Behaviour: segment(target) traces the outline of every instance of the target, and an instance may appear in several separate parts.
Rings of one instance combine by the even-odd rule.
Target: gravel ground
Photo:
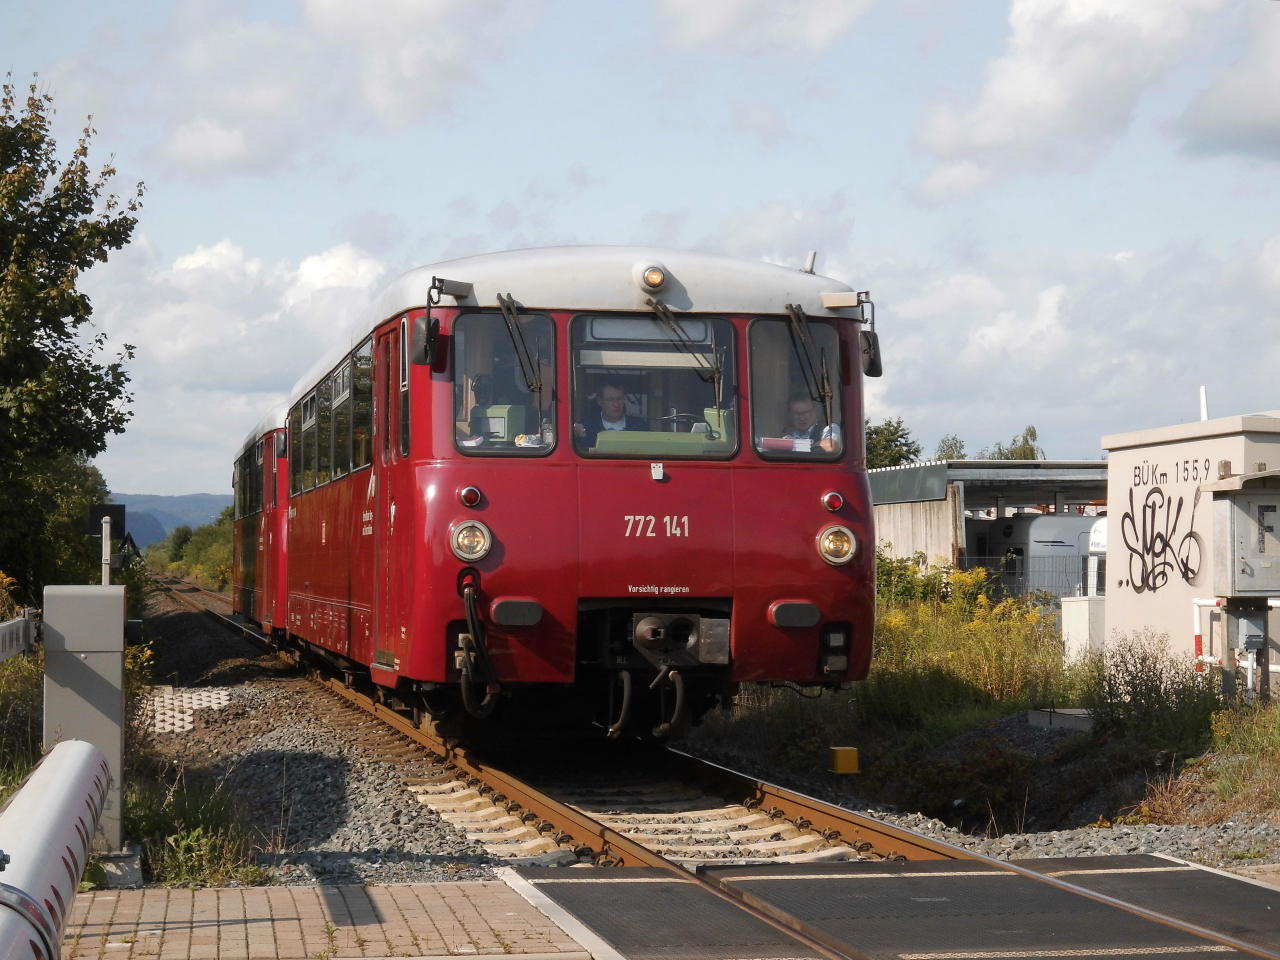
[[[422,749],[388,743],[386,730],[291,673],[280,661],[160,592],[148,606],[148,635],[157,640],[157,681],[197,687],[228,687],[231,703],[219,710],[197,710],[193,732],[157,736],[164,753],[232,791],[244,822],[264,837],[262,860],[280,883],[379,883],[487,879],[499,861],[416,801],[403,785],[404,777],[431,775],[440,770]],[[1014,834],[991,838],[962,833],[928,817],[850,801],[827,785],[757,770],[758,775],[885,821],[999,859],[1159,853],[1224,869],[1280,862],[1280,824],[1228,823],[1211,826],[1122,826]],[[1012,736],[1044,737],[1034,730],[1008,730]],[[730,763],[750,770],[750,763]]]
[[[1163,854],[1221,869],[1280,862],[1280,824],[1226,824],[1208,826],[1172,825],[1141,825],[1075,829],[1041,833],[1009,834],[996,838],[975,837],[949,828],[939,821],[917,814],[899,814],[882,811],[867,811],[872,817],[1002,860],[1132,854]]]
[[[149,601],[147,631],[158,647],[157,678],[191,686],[226,686],[231,698],[227,707],[195,711],[195,730],[154,736],[161,752],[185,768],[188,780],[204,780],[231,791],[244,824],[262,836],[261,860],[282,883],[376,883],[492,879],[493,857],[415,800],[402,783],[404,778],[441,772],[423,749],[405,740],[388,740],[387,730],[280,666],[281,662],[161,592]]]

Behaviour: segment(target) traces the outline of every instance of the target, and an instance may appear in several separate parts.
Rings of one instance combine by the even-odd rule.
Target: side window
[[[290,496],[296,496],[302,491],[302,423],[301,404],[292,407],[289,418],[289,460]]]
[[[351,416],[351,364],[348,360],[338,368],[333,377],[333,400],[332,404],[333,430],[333,463],[332,472],[335,479],[346,475],[349,471],[350,460]]]
[[[317,459],[316,424],[316,396],[313,392],[302,402],[303,420],[303,490],[312,490],[316,485]]]
[[[317,425],[318,453],[317,486],[328,482],[331,478],[332,453],[331,412],[331,379],[325,378],[321,383],[317,391],[318,403]]]
[[[399,357],[400,373],[399,377],[400,391],[400,454],[405,457],[409,455],[410,441],[409,362],[408,354],[409,350],[407,319],[402,319],[400,324]]]
[[[234,509],[233,513],[234,519],[239,520],[243,515],[243,492],[242,457],[237,457],[233,464],[233,499]]]
[[[263,488],[264,478],[264,440],[260,439],[256,444],[254,450],[252,474],[253,478],[253,501],[251,506],[252,512],[261,512],[264,506]]]
[[[373,388],[372,363],[372,340],[367,340],[356,349],[353,359],[351,392],[352,396],[352,470],[369,466],[372,462],[372,431],[373,419],[372,410]]]

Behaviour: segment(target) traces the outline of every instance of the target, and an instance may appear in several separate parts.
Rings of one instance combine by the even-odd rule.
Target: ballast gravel
[[[197,710],[195,731],[176,736],[192,739],[192,750],[205,752],[212,763],[216,788],[230,791],[244,824],[263,838],[259,860],[281,883],[377,883],[491,879],[493,859],[479,846],[417,801],[405,788],[404,777],[431,775],[435,762],[427,759],[392,762],[378,758],[379,749],[361,740],[391,736],[380,725],[353,726],[351,722],[334,724],[332,713],[321,709],[328,694],[301,680],[232,687],[228,705],[218,710]]]
[[[1228,823],[1216,825],[1123,825],[1107,827],[1092,827],[1040,833],[1008,834],[994,838],[977,837],[954,830],[939,821],[920,814],[898,814],[875,810],[866,812],[875,818],[1000,860],[1138,854],[1160,854],[1225,870],[1254,865],[1280,863],[1280,824]]]

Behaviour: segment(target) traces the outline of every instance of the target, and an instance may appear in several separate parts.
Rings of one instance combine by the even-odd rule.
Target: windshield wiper
[[[790,321],[789,326],[793,341],[793,346],[799,359],[806,388],[812,400],[823,405],[827,424],[831,424],[831,407],[833,394],[828,375],[825,350],[819,350],[815,359],[813,339],[806,314],[800,305],[787,303],[785,307]],[[819,364],[821,368],[821,377],[819,377]]]
[[[652,307],[657,318],[663,322],[671,332],[676,343],[686,351],[694,359],[698,366],[696,372],[702,382],[712,384],[717,423],[721,427],[721,388],[723,376],[715,341],[714,325],[711,329],[711,358],[710,362],[666,304],[658,298],[647,298],[646,303]]]
[[[539,412],[542,410],[542,385],[540,354],[535,357],[530,348],[525,337],[520,323],[513,296],[509,293],[504,300],[503,294],[497,293],[497,301],[508,331],[528,392],[537,395]]]

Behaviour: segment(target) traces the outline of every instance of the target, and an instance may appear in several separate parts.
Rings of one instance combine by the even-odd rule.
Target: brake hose
[[[483,631],[476,609],[476,589],[473,583],[467,583],[463,592],[463,596],[469,634],[462,636],[463,654],[461,663],[462,679],[460,686],[464,709],[477,719],[487,719],[496,708],[501,688],[496,682],[496,675],[489,657]],[[475,701],[473,666],[478,666],[482,681],[486,686],[486,697],[479,703]]]

